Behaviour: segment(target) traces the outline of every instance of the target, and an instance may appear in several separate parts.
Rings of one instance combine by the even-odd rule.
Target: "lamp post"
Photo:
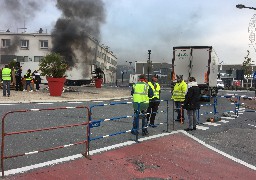
[[[150,59],[151,50],[148,50],[148,53],[149,57],[148,55],[147,66],[147,70],[148,80],[149,82],[149,74],[151,62]]]
[[[236,4],[236,8],[241,9],[246,8],[256,10],[256,8],[252,7],[248,7],[242,4],[238,4],[237,6]]]
[[[132,65],[133,61],[127,61],[125,62],[129,63],[130,67],[129,65],[129,69],[131,69],[133,74],[134,73],[136,72],[135,69],[135,65],[137,61],[134,61],[134,68]]]

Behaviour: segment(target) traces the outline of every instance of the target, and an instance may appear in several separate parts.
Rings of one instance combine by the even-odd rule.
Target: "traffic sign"
[[[253,79],[256,80],[256,70],[253,75]]]

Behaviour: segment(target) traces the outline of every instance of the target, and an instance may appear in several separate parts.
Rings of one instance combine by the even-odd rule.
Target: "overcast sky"
[[[253,0],[215,0],[211,1],[201,0],[102,0],[105,4],[105,12],[106,16],[105,21],[100,27],[101,33],[99,40],[103,44],[110,47],[110,49],[118,58],[119,64],[126,64],[126,61],[146,61],[148,57],[148,50],[151,50],[151,60],[154,62],[171,62],[173,46],[213,46],[219,58],[219,62],[223,61],[226,64],[241,64],[247,54],[247,49],[251,52],[250,56],[255,60],[256,54],[253,46],[249,46],[250,43],[248,30],[250,22],[256,11],[251,9],[240,9],[236,8],[236,4],[243,4],[249,7],[256,7],[256,2]],[[61,16],[61,12],[55,7],[55,0],[46,0],[45,4],[41,4],[39,9],[35,9],[33,13],[26,10],[27,13],[19,18],[11,19],[7,12],[1,13],[0,18],[2,22],[0,25],[0,30],[4,30],[9,27],[12,32],[16,32],[18,27],[24,27],[24,18],[26,23],[27,32],[36,32],[41,27],[50,33],[55,24],[56,20]],[[43,1],[34,1],[38,3]]]

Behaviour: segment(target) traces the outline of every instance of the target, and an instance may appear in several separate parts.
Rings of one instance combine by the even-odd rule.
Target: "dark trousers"
[[[10,86],[11,80],[3,80],[3,96],[6,96],[6,91],[7,93],[8,97],[10,94]]]
[[[31,80],[26,80],[25,90],[27,90],[27,86],[30,86],[30,90],[33,90],[32,83],[31,85]]]
[[[36,86],[36,90],[39,90],[40,88],[39,83],[40,82],[36,80],[35,82]]]
[[[134,115],[133,126],[132,131],[136,132],[134,131],[138,132],[139,126],[139,119],[142,119],[142,131],[146,131],[147,130],[146,115],[146,111],[142,110],[144,111],[138,112],[138,110],[134,110]]]
[[[153,125],[154,125],[154,123],[157,111],[158,111],[159,101],[150,101],[149,104],[149,106],[147,110],[147,122],[148,122]]]
[[[180,120],[182,116],[183,121],[184,119],[184,108],[180,105],[184,103],[185,102],[175,101],[175,105],[177,114],[177,120]],[[181,109],[182,107],[182,111]]]
[[[16,84],[15,85],[15,89],[16,91],[21,90],[22,90],[21,76],[15,76]]]

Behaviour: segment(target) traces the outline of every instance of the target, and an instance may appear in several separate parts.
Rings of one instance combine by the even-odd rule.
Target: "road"
[[[224,97],[218,97],[217,116],[222,118],[222,122],[203,124],[198,125],[198,130],[189,132],[194,137],[228,154],[252,165],[256,167],[256,150],[255,146],[256,142],[256,112],[247,112],[242,107],[239,111],[239,117],[235,118],[231,117],[222,117],[223,112],[234,111],[236,106]],[[7,112],[19,109],[36,109],[62,107],[70,107],[85,106],[92,107],[92,114],[93,120],[109,119],[115,117],[126,117],[124,118],[101,122],[100,126],[91,129],[91,135],[90,150],[95,150],[131,140],[136,138],[129,133],[119,134],[115,136],[105,137],[106,135],[110,135],[119,132],[123,132],[131,129],[132,121],[132,117],[128,117],[132,115],[133,111],[131,104],[117,104],[121,102],[131,102],[131,99],[112,99],[107,101],[65,102],[46,103],[10,104],[1,105],[0,111],[2,116]],[[84,140],[86,130],[84,126],[77,127],[17,135],[7,136],[5,140],[5,153],[9,155],[32,152],[42,149],[70,144]],[[11,114],[6,118],[5,129],[6,132],[22,131],[26,130],[80,123],[84,122],[87,116],[86,108],[68,108],[63,110],[34,111],[15,113]],[[46,162],[57,159],[83,153],[85,148],[84,145],[77,145],[57,150],[41,153],[37,153],[25,156],[4,160],[5,171]],[[167,117],[167,101],[163,101],[160,106],[157,118],[158,128],[149,128],[150,136],[166,132],[171,132],[187,128],[187,121],[184,125],[177,122],[173,123],[173,104],[168,101],[168,120]],[[202,102],[202,106],[200,112],[200,123],[206,123],[207,118],[213,117],[213,107],[210,103]],[[251,96],[250,92],[236,92],[220,91],[220,95],[235,94]],[[162,91],[162,99],[169,100],[171,92],[167,89]]]

